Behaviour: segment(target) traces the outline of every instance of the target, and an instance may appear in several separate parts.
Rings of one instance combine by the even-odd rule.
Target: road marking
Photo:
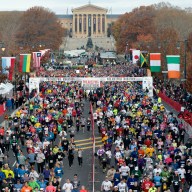
[[[13,167],[14,167],[17,161],[15,161],[12,166]]]
[[[93,146],[89,146],[87,147],[83,147],[79,149],[86,150],[84,149],[89,149],[93,148]],[[104,145],[97,145],[94,147],[98,148]],[[78,149],[79,148],[75,149],[77,152]]]
[[[92,138],[88,138],[90,139],[77,140],[75,140],[75,143],[78,143],[86,141],[92,141]],[[99,140],[100,139],[101,141],[101,137],[95,137],[95,140]]]
[[[91,144],[92,146],[93,142],[87,142],[85,143],[77,144],[76,146],[88,145]],[[103,143],[100,141],[95,141],[95,143]]]

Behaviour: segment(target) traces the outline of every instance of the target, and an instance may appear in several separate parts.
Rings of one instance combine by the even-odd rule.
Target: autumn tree
[[[33,7],[24,12],[21,18],[21,22],[17,35],[17,39],[18,45],[20,45],[26,48],[36,47],[40,45],[45,45],[47,49],[48,48],[55,50],[59,48],[59,47],[62,42],[62,38],[64,35],[64,31],[55,14],[49,10],[45,8],[41,7]]]

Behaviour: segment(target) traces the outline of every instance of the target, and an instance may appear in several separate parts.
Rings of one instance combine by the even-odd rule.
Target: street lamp
[[[2,42],[0,42],[0,47],[2,51],[3,52],[4,52],[6,48],[5,47],[4,43]]]
[[[184,43],[184,81],[186,81],[187,77],[187,48],[188,40],[186,39],[183,41],[178,41],[177,44],[177,49],[180,49],[180,43]]]
[[[125,60],[129,61],[128,46],[130,45],[127,43],[126,43],[125,56]]]
[[[164,59],[164,68],[163,66],[164,70],[162,71],[164,82],[164,88],[166,84],[166,77],[168,73],[167,67],[165,66],[167,66],[166,63],[166,56],[167,44],[168,42],[167,41],[163,41],[163,43],[159,43],[158,43],[157,47],[158,45],[158,49],[163,49],[162,53],[163,51],[163,56],[162,56]],[[162,45],[163,44],[163,47]]]

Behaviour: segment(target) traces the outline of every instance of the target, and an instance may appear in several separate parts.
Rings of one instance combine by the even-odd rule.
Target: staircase
[[[97,47],[105,49],[106,50],[113,51],[117,50],[115,48],[115,41],[113,37],[92,37],[93,47],[97,46]],[[62,46],[64,47],[64,50],[73,50],[79,48],[81,48],[83,45],[86,49],[86,45],[87,43],[88,37],[84,38],[72,38],[66,37],[66,38]]]

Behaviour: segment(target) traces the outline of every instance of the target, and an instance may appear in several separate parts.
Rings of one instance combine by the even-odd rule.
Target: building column
[[[98,14],[96,14],[96,36],[98,36]]]
[[[107,15],[105,13],[105,36],[107,36]]]
[[[73,22],[72,26],[73,24],[72,28],[73,36],[75,36],[75,14],[73,14]]]
[[[82,27],[82,32],[81,32],[84,36],[84,14],[82,14],[82,19],[81,23]]]
[[[103,15],[101,13],[100,18],[100,34],[102,34],[102,19]]]
[[[77,35],[79,35],[79,13],[77,16]]]
[[[93,14],[91,14],[91,37],[93,34],[93,30],[94,22],[93,18],[94,20]]]
[[[86,14],[86,34],[88,37],[88,24],[89,26],[88,19],[88,14]]]

